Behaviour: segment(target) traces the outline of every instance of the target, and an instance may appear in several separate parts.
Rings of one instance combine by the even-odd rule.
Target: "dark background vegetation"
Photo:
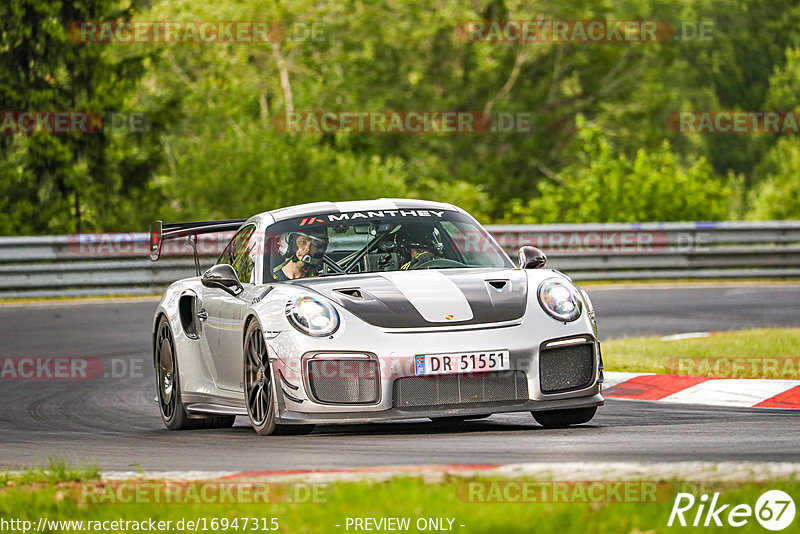
[[[461,205],[485,222],[517,223],[777,219],[800,217],[800,138],[789,135],[685,135],[668,129],[667,116],[676,110],[796,110],[800,84],[800,4],[789,0],[676,0],[645,2],[630,0],[455,1],[435,0],[316,1],[218,0],[214,1],[2,0],[0,8],[0,110],[108,110],[147,113],[150,124],[145,132],[112,131],[90,135],[0,135],[0,235],[145,230],[149,221],[244,217],[259,211],[302,202],[402,196],[448,201]],[[532,131],[465,135],[287,134],[274,130],[272,119],[287,110],[466,110],[531,113]],[[455,26],[466,19],[551,19],[668,20],[680,28],[682,23],[713,22],[711,39],[683,39],[660,43],[466,43],[456,37]],[[82,44],[71,41],[66,30],[76,20],[280,20],[291,32],[281,44]],[[313,28],[315,34],[300,39],[293,28]]]

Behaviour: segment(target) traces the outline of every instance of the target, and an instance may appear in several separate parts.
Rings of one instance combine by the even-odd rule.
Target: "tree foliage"
[[[0,134],[0,233],[48,233],[131,227],[144,223],[138,216],[142,203],[162,202],[153,189],[152,176],[163,155],[157,138],[162,124],[156,118],[147,133],[134,135],[121,131],[105,131],[95,134],[71,133]],[[129,100],[137,82],[149,64],[147,56],[139,51],[123,56],[105,48],[77,43],[68,34],[69,25],[75,21],[96,20],[128,20],[136,6],[123,6],[112,0],[72,1],[8,0],[0,4],[0,80],[0,109],[19,111],[89,111],[103,113],[130,111]],[[149,114],[158,117],[168,103],[154,104]]]
[[[651,151],[639,150],[632,160],[616,152],[597,126],[589,125],[580,115],[577,121],[579,144],[576,148],[575,161],[563,169],[550,180],[540,182],[540,195],[528,202],[513,201],[508,220],[518,223],[603,222],[634,222],[692,220],[719,220],[728,217],[730,188],[714,174],[710,164],[702,157],[683,166],[670,149],[669,142],[665,140],[659,148]]]
[[[128,1],[124,0],[7,0],[0,5],[0,104],[0,109],[84,109],[145,111],[151,123],[145,134],[115,133],[96,135],[0,135],[0,233],[52,233],[82,230],[140,230],[155,217],[167,220],[246,216],[259,211],[302,202],[397,196],[421,197],[457,203],[487,222],[520,219],[531,222],[680,220],[796,216],[795,140],[767,135],[686,135],[669,130],[666,119],[673,111],[795,109],[799,98],[800,8],[795,0],[660,0],[645,3],[634,0],[540,0],[408,1],[224,0],[206,4],[189,0]],[[451,110],[530,115],[531,130],[458,134],[291,134],[279,132],[272,121],[288,110]],[[281,43],[85,44],[70,41],[66,28],[76,20],[129,20],[147,21],[280,21],[289,32]],[[668,20],[678,32],[673,40],[659,43],[464,42],[454,29],[467,20],[537,20]],[[683,33],[710,23],[709,40]]]

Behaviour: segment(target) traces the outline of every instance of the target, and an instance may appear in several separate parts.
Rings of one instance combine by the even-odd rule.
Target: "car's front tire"
[[[155,359],[157,387],[158,394],[157,398],[160,408],[161,417],[166,427],[171,430],[181,430],[205,428],[228,428],[234,425],[235,416],[228,416],[220,415],[200,417],[190,417],[184,407],[181,396],[178,368],[178,359],[176,354],[173,334],[169,324],[165,318],[161,318],[158,324],[156,332]]]
[[[254,319],[248,326],[244,340],[244,393],[249,419],[254,430],[260,435],[280,434],[285,435],[298,435],[307,434],[314,430],[314,425],[276,425],[277,404],[268,355],[261,325]]]
[[[597,407],[590,407],[586,408],[570,409],[561,410],[537,411],[531,412],[535,420],[541,425],[546,428],[564,428],[573,425],[583,424],[589,422],[595,415]]]

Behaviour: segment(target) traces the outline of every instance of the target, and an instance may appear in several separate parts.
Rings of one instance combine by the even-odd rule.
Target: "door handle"
[[[203,309],[202,309],[195,315],[202,321],[204,321],[208,319],[208,313]]]

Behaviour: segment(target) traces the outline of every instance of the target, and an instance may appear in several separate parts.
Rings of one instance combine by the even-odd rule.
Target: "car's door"
[[[240,390],[243,375],[242,336],[242,324],[247,305],[252,299],[252,291],[255,281],[256,252],[257,253],[255,225],[247,225],[237,232],[226,247],[216,264],[231,264],[244,288],[243,292],[235,296],[221,289],[204,287],[202,293],[202,308],[199,313],[203,318],[203,334],[206,342],[202,344],[206,359],[212,367],[212,375],[218,388],[236,391]]]

